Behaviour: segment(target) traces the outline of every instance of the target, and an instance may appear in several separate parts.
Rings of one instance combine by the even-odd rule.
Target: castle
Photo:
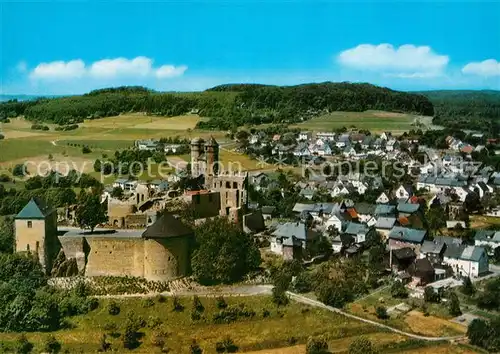
[[[164,199],[152,197],[146,186],[139,184],[131,198],[127,201],[107,200],[109,224],[113,229],[96,229],[92,234],[75,227],[57,227],[57,212],[39,199],[33,197],[15,218],[15,252],[28,252],[36,254],[45,272],[50,274],[61,249],[66,259],[75,261],[79,272],[88,276],[132,276],[143,277],[149,280],[165,281],[189,274],[191,245],[194,232],[173,215],[164,213],[157,218],[156,212]],[[224,171],[219,161],[219,146],[213,137],[206,142],[200,138],[196,138],[191,141],[191,155],[192,177],[204,176],[204,190],[186,192],[181,198],[193,206],[198,216],[202,219],[217,216],[227,216],[235,222],[242,222],[247,204],[247,173],[239,171],[235,172]]]

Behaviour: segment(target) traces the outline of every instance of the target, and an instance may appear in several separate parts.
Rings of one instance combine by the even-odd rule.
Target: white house
[[[411,186],[407,186],[401,185],[396,189],[395,194],[395,196],[398,198],[406,198],[406,199],[410,198],[413,194]]]
[[[389,203],[390,199],[389,198],[385,192],[382,192],[378,197],[376,200],[376,203],[379,204],[385,204]]]
[[[337,215],[331,215],[329,219],[325,222],[325,226],[328,231],[328,228],[332,227],[341,232],[342,228],[342,222]]]
[[[335,139],[336,134],[332,132],[319,132],[317,133],[316,134],[316,138],[325,140],[330,141],[334,141]]]
[[[451,267],[456,275],[462,276],[477,277],[489,271],[488,257],[484,248],[483,247],[462,245],[452,244],[448,244],[444,253],[443,262]]]
[[[305,131],[299,132],[297,140],[302,141],[306,141],[310,140],[312,136],[311,132]]]

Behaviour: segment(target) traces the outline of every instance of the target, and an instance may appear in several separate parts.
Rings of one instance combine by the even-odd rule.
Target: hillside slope
[[[433,91],[417,92],[428,98],[433,104],[435,111],[434,124],[441,125],[451,128],[479,130],[488,132],[494,135],[500,133],[500,91],[486,90],[479,91],[467,90],[443,90],[441,91]]]
[[[275,123],[296,123],[318,115],[336,111],[344,111],[359,112],[371,109],[398,112],[414,113],[424,115],[433,115],[433,106],[424,95],[396,91],[368,84],[336,83],[326,83],[291,86],[273,86],[246,84],[226,85],[218,86],[203,92],[189,93],[161,93],[141,87],[123,87],[98,90],[79,96],[40,99],[33,101],[0,103],[0,119],[24,115],[28,120],[61,124],[77,123],[89,118],[96,119],[126,112],[146,112],[153,115],[176,116],[195,110],[202,116],[212,118],[199,124],[199,128],[220,129],[228,129],[248,124]]]

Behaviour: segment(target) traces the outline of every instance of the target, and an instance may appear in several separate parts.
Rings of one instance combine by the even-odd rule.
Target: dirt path
[[[328,306],[318,301],[305,297],[301,295],[290,292],[288,292],[289,296],[296,301],[316,307],[319,307],[327,310],[331,312],[337,313],[349,318],[353,319],[385,329],[389,330],[395,333],[403,335],[411,338],[428,341],[444,341],[442,340],[451,341],[461,339],[466,336],[439,337],[428,337],[406,332],[377,322],[353,315],[342,310],[334,307]]]

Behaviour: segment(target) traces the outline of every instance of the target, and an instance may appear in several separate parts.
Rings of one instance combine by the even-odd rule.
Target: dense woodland
[[[434,104],[435,115],[432,123],[454,129],[466,129],[482,131],[489,133],[493,136],[500,133],[500,91],[491,91],[451,90],[449,91],[433,91],[421,92]]]
[[[228,129],[246,124],[276,123],[281,122],[291,123],[301,121],[317,115],[334,111],[361,111],[372,109],[433,115],[433,106],[424,95],[400,92],[368,84],[336,83],[327,83],[292,86],[232,85],[217,86],[204,92],[194,93],[160,93],[141,87],[124,87],[96,90],[84,95],[53,98],[41,98],[35,101],[10,101],[0,104],[0,120],[23,115],[28,119],[35,122],[50,122],[62,125],[78,123],[86,119],[96,119],[128,112],[144,112],[155,115],[173,116],[195,111],[202,116],[212,118],[208,121],[198,123],[200,128],[217,129]]]

